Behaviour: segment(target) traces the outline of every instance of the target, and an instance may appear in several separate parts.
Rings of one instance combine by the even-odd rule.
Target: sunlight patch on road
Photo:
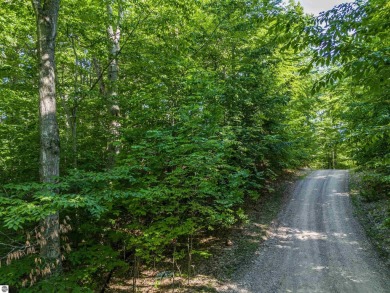
[[[312,268],[312,270],[319,271],[321,271],[325,269],[328,269],[328,267],[324,266],[316,266]]]
[[[344,239],[344,238],[348,237],[348,234],[342,233],[333,233],[332,235],[338,238]]]
[[[314,176],[311,178],[316,179],[325,179],[329,176],[325,175],[316,175],[318,176]]]
[[[336,190],[332,190],[332,193],[327,194],[326,196],[333,197],[349,197],[349,193],[343,192],[345,193],[336,192]]]
[[[231,290],[233,290],[233,292],[241,293],[253,293],[253,292],[246,289],[241,288],[238,286],[234,284],[230,284],[227,289],[229,291],[222,291],[225,292],[232,292]]]
[[[327,235],[326,234],[313,231],[300,231],[300,233],[296,233],[295,236],[297,239],[304,240],[323,240],[327,239]]]
[[[280,239],[289,239],[293,238],[301,240],[324,240],[328,239],[326,234],[314,231],[305,230],[301,230],[288,227],[279,227],[276,232],[271,236],[273,236]]]

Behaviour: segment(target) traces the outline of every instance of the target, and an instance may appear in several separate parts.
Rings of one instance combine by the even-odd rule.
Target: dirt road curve
[[[239,292],[244,293],[267,292],[332,292],[371,293],[390,292],[389,272],[383,266],[367,240],[360,226],[353,217],[351,203],[347,192],[348,188],[348,171],[336,170],[320,170],[312,173],[296,185],[294,193],[279,218],[279,223],[270,239],[266,241],[258,257],[248,269],[238,273],[237,282],[226,286],[219,292]]]

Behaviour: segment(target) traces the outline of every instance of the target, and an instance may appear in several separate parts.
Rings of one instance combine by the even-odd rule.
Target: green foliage
[[[371,241],[383,258],[388,264],[390,249],[390,240],[388,236],[390,229],[390,218],[389,191],[389,185],[388,178],[384,180],[385,175],[374,172],[371,170],[365,170],[363,171],[351,172],[350,180],[352,200],[355,206],[359,219]]]
[[[31,257],[25,257],[21,259],[13,261],[11,264],[5,266],[4,261],[2,264],[0,278],[1,284],[7,284],[12,287],[20,287],[21,282],[24,278],[30,274],[31,269],[35,267],[34,258],[30,256]]]
[[[24,288],[20,288],[18,292],[25,293],[41,292],[44,293],[58,292],[65,293],[71,292],[84,293],[89,293],[96,292],[91,288],[95,287],[93,283],[88,283],[86,286],[80,285],[77,279],[77,275],[70,278],[65,275],[60,277],[53,277],[48,280],[44,280],[35,285],[28,287]],[[80,272],[78,269],[76,272]]]
[[[362,178],[361,177],[362,183],[360,195],[368,202],[373,201],[377,201],[383,199],[390,199],[390,176],[382,173],[374,172],[370,171],[366,171],[361,174]]]
[[[320,103],[312,103],[312,121],[318,135],[318,146],[317,165],[330,168],[339,167],[343,168],[355,165],[375,170],[380,174],[388,175],[389,155],[389,105],[388,101],[389,85],[388,49],[389,39],[389,2],[382,0],[370,0],[341,4],[326,12],[321,13],[317,18],[299,18],[299,12],[293,10],[287,15],[286,19],[291,28],[289,36],[291,41],[287,43],[287,48],[298,49],[302,46],[309,46],[309,59],[306,68],[301,69],[301,73],[312,73],[317,79],[312,89],[312,95],[318,95]],[[283,23],[275,27],[281,31]]]
[[[38,184],[38,126],[34,98],[37,89],[33,30],[28,7],[22,5],[17,8],[26,18],[15,24],[18,37],[13,44],[12,34],[5,33],[5,41],[0,50],[1,69],[0,92],[0,229],[7,235],[0,249],[0,257],[8,258],[16,245],[24,257],[0,268],[0,275],[6,278],[1,282],[14,285],[23,292],[86,292],[100,290],[106,278],[113,272],[135,271],[139,263],[163,262],[167,257],[184,258],[188,253],[185,243],[188,239],[205,231],[226,228],[246,219],[241,206],[246,197],[256,198],[272,191],[271,184],[285,169],[299,167],[309,162],[314,149],[311,105],[313,98],[307,93],[312,83],[310,77],[297,75],[306,64],[299,46],[296,52],[280,50],[291,41],[289,34],[272,31],[276,23],[288,23],[293,15],[298,24],[309,21],[296,6],[282,8],[277,1],[110,1],[116,20],[110,18],[105,9],[107,0],[80,1],[62,0],[56,51],[58,116],[61,140],[61,175],[54,184]],[[55,212],[60,212],[63,250],[63,275],[46,280],[38,273],[28,278],[40,249],[38,222]],[[121,29],[120,52],[116,58],[120,68],[116,97],[121,114],[114,121],[108,110],[110,102],[107,91],[111,81],[107,75],[109,60],[107,25],[114,21]],[[0,19],[0,25],[8,29],[10,19],[15,21],[14,5],[8,2]],[[109,165],[111,145],[118,147],[114,166]],[[34,287],[24,289],[21,284],[26,278]],[[118,131],[113,142],[112,122],[116,123]],[[204,251],[192,251],[201,255],[209,255]]]

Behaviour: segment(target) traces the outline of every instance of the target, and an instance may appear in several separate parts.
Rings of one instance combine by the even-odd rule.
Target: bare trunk
[[[40,137],[41,144],[40,159],[40,175],[42,183],[54,183],[59,175],[60,147],[60,143],[58,126],[56,118],[55,75],[55,42],[56,36],[59,5],[60,0],[32,0],[32,4],[35,11],[37,23],[37,38],[39,81],[39,89]],[[54,274],[60,272],[62,267],[61,260],[59,229],[59,214],[57,212],[44,219],[41,224],[42,237],[41,246],[41,256],[48,266],[47,274]],[[53,188],[48,191],[55,193]]]
[[[107,6],[107,11],[109,18],[110,23],[109,23],[107,31],[109,40],[109,56],[110,64],[108,68],[108,89],[107,94],[110,116],[111,114],[110,132],[111,136],[108,147],[109,153],[108,167],[111,168],[114,166],[116,157],[119,153],[119,148],[118,144],[120,124],[118,118],[120,115],[120,108],[118,104],[118,86],[117,82],[119,69],[117,57],[120,51],[120,23],[122,16],[122,12],[120,7],[118,13],[118,21],[114,27],[113,21],[114,17],[112,8],[109,3]]]

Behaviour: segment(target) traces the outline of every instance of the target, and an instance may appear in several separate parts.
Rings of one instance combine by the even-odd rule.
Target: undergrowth
[[[383,258],[387,266],[390,266],[390,209],[389,186],[385,176],[371,171],[366,171],[364,172],[351,172],[350,181],[350,190],[353,204],[354,204],[356,213],[360,221],[364,228],[367,235],[376,248],[379,253]]]

